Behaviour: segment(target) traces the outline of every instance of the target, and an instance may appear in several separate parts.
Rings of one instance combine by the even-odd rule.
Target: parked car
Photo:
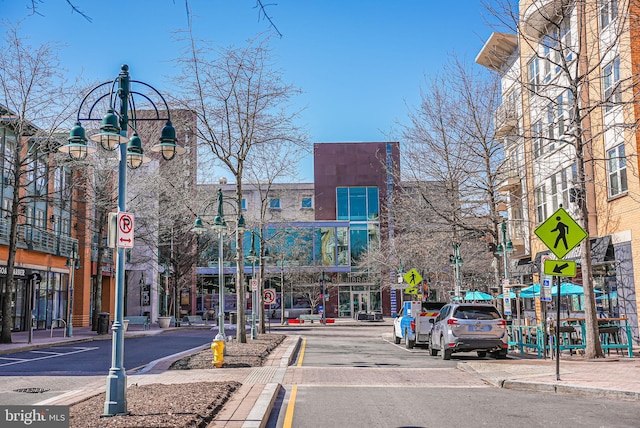
[[[312,308],[307,299],[299,299],[294,302],[293,307],[289,308],[290,307],[285,308],[284,311],[285,319],[293,319],[297,318],[301,315],[312,314]],[[274,308],[269,311],[265,310],[269,314],[268,316],[273,319],[281,319],[281,308]]]
[[[489,353],[496,358],[506,358],[507,354],[508,340],[507,323],[496,307],[490,304],[472,303],[452,303],[444,306],[437,317],[433,321],[433,326],[429,342],[430,355],[435,356],[440,352],[442,359],[449,360],[453,353],[458,352],[477,351],[478,357],[484,357]]]

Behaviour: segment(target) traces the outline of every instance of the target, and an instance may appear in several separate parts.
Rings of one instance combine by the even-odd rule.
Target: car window
[[[453,316],[458,319],[483,320],[489,320],[500,319],[501,317],[500,313],[495,309],[497,308],[489,307],[465,306],[461,306],[457,308]]]

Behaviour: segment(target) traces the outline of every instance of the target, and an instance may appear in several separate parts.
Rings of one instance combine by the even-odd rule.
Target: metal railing
[[[70,254],[73,248],[74,244],[77,245],[77,239],[51,232],[45,231],[30,225],[18,225],[18,241],[17,246],[21,248],[51,254],[66,257]],[[0,244],[5,245],[9,245],[10,226],[10,221],[6,219],[0,219]]]

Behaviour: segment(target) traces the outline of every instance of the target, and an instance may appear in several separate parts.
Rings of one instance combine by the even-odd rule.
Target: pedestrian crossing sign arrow
[[[554,260],[548,259],[544,261],[544,274],[552,276],[575,277],[577,270],[577,265],[575,261],[561,260]]]
[[[549,249],[558,259],[561,259],[567,254],[589,235],[567,212],[564,208],[560,207],[559,209],[536,228],[534,232]]]
[[[406,273],[403,277],[405,281],[410,287],[414,287],[421,283],[423,279],[419,272],[415,269],[411,269],[410,271]]]

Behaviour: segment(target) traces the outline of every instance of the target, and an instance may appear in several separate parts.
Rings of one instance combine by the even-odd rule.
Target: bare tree
[[[236,190],[235,201],[237,214],[242,212],[243,181],[245,174],[245,162],[252,151],[261,150],[271,144],[303,144],[304,138],[295,122],[300,112],[289,110],[289,100],[300,91],[282,81],[280,72],[273,69],[271,63],[271,54],[267,44],[268,39],[254,40],[241,49],[228,48],[215,52],[196,48],[196,41],[190,38],[190,52],[178,61],[183,66],[179,82],[183,92],[175,101],[196,113],[198,123],[197,136],[199,144],[204,148],[232,174],[235,180]],[[243,275],[237,275],[238,323],[245,323],[245,299]],[[244,263],[243,250],[243,233],[239,232],[236,239],[236,264],[238,272],[243,272]],[[246,342],[246,331],[239,327],[238,332],[240,342]]]
[[[429,82],[421,91],[421,105],[409,110],[409,125],[402,126],[402,134],[405,141],[403,153],[405,181],[399,182],[399,188],[405,188],[396,200],[396,224],[398,231],[393,248],[402,250],[404,254],[397,253],[397,257],[414,266],[422,266],[429,272],[452,272],[447,256],[451,251],[451,243],[459,243],[465,259],[464,270],[469,273],[486,272],[490,259],[486,252],[486,240],[497,242],[500,218],[498,210],[499,195],[498,190],[499,169],[503,159],[500,144],[493,137],[492,119],[499,92],[498,80],[485,74],[475,73],[463,62],[453,57],[440,74]]]
[[[13,272],[15,264],[19,224],[26,222],[27,204],[36,200],[48,204],[48,167],[51,162],[51,153],[58,145],[55,131],[69,118],[71,102],[68,95],[75,92],[67,83],[57,58],[57,45],[50,43],[39,46],[29,46],[20,34],[18,26],[8,25],[2,41],[3,54],[0,58],[0,101],[3,126],[12,131],[14,138],[5,140],[5,150],[2,155],[4,176],[9,177],[13,187],[13,195],[8,204],[2,206],[3,218],[9,218],[10,227],[9,238],[9,252],[7,264],[7,277],[2,289],[2,326],[1,343],[11,343],[12,315],[12,290],[16,287]]]

